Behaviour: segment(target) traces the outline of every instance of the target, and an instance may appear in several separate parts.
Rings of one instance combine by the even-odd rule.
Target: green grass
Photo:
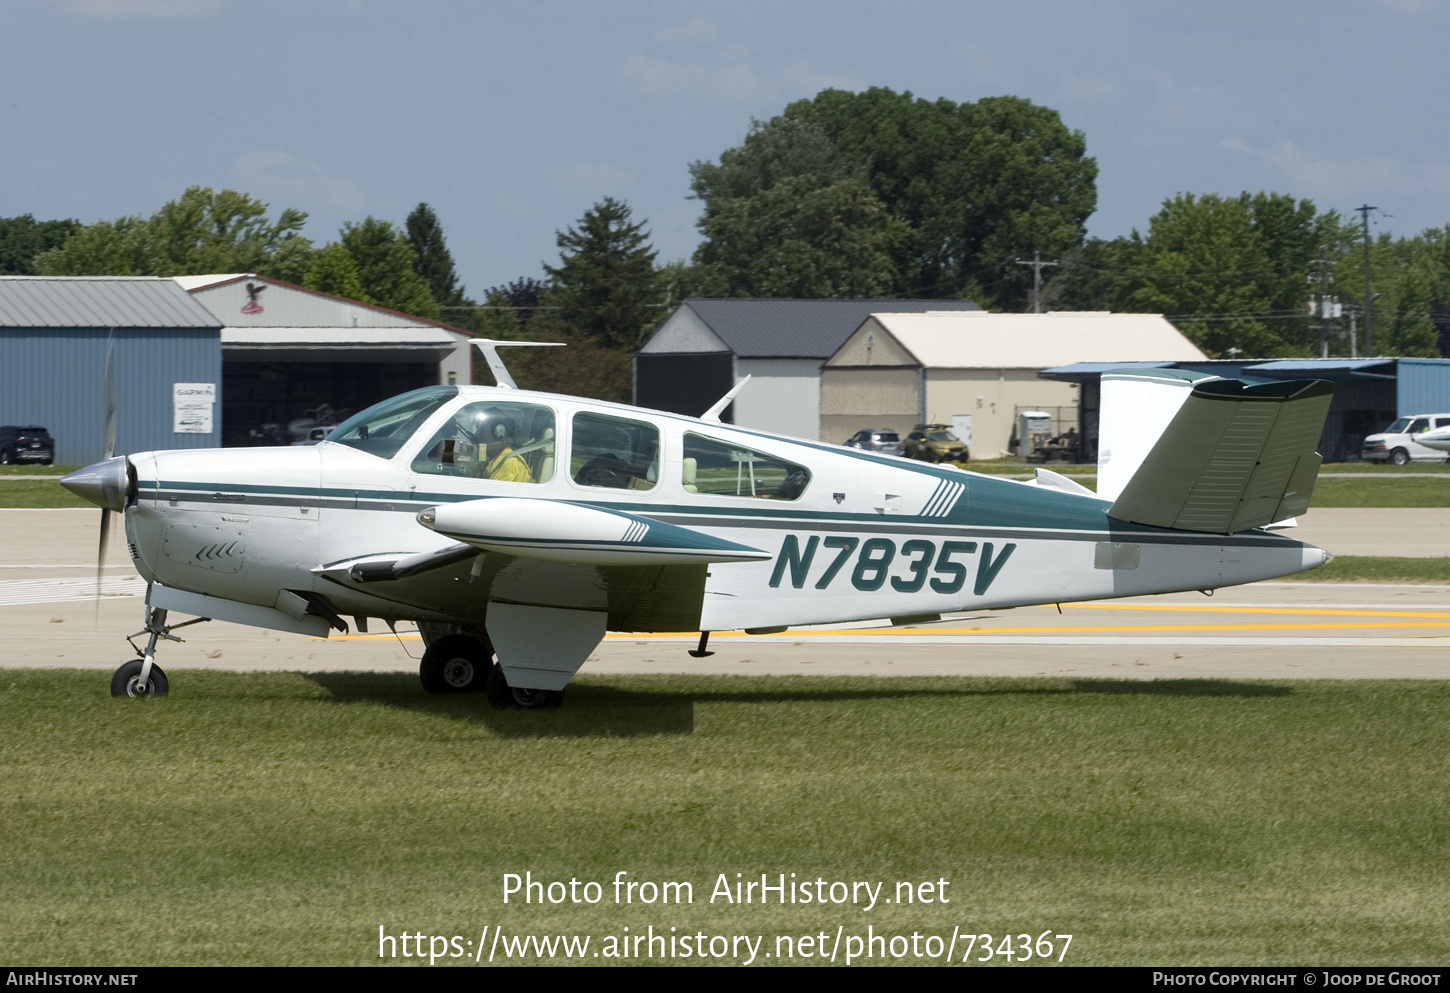
[[[0,480],[0,508],[43,508],[90,507],[94,505],[72,494],[52,479],[36,479]]]
[[[1450,474],[1442,478],[1407,478],[1395,479],[1390,476],[1375,474],[1362,479],[1318,478],[1311,502],[1311,513],[1313,507],[1369,508],[1450,507]]]
[[[490,924],[511,933],[591,933],[597,942],[624,929],[732,934],[878,933],[1073,933],[1069,964],[1440,964],[1450,957],[1449,792],[1443,787],[1450,685],[1438,682],[1295,682],[637,677],[581,680],[559,712],[491,712],[480,697],[427,698],[412,675],[172,673],[173,695],[161,701],[112,701],[101,671],[0,671],[0,800],[6,839],[0,874],[0,960],[62,964],[364,964],[376,961],[378,929],[471,937]],[[853,906],[709,904],[714,880],[737,873],[878,882],[949,880],[950,904]],[[503,874],[532,872],[535,879],[608,882],[622,869],[634,880],[692,882],[695,902],[684,906],[615,905],[608,894],[598,906],[502,904]]]
[[[1347,582],[1450,583],[1450,557],[1405,558],[1361,556],[1337,556],[1329,564],[1291,577],[1289,581],[1328,582]]]
[[[57,477],[62,476],[80,467],[77,466],[61,465],[46,466],[42,465],[20,465],[0,465],[0,477],[9,476],[37,476],[46,477],[53,476]]]

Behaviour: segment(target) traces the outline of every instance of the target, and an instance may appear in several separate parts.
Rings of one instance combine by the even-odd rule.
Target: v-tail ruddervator
[[[738,428],[718,419],[735,390],[701,418],[515,389],[491,342],[480,342],[500,386],[427,387],[385,401],[352,416],[316,447],[162,451],[115,456],[64,477],[65,487],[123,518],[129,553],[147,585],[144,646],[112,678],[115,696],[157,696],[168,690],[155,650],[178,627],[172,615],[218,619],[317,637],[377,623],[416,622],[426,644],[420,679],[434,693],[485,691],[496,706],[551,707],[606,632],[701,631],[700,656],[711,631],[775,632],[796,625],[878,619],[923,622],[947,612],[1219,588],[1292,574],[1328,562],[1329,553],[1268,528],[1306,512],[1320,463],[1315,451],[1333,389],[1322,381],[1252,381],[1159,370],[1105,375],[1098,493],[1043,469],[1028,483]]]

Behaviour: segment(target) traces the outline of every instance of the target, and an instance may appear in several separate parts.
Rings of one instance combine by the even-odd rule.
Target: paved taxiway
[[[1366,584],[1263,583],[1220,591],[1211,598],[1195,593],[1040,607],[952,614],[936,624],[898,629],[853,625],[794,630],[771,637],[716,633],[710,642],[715,656],[697,661],[685,653],[696,644],[693,636],[609,636],[586,665],[584,673],[692,673],[858,675],[995,675],[1118,678],[1450,678],[1450,586]],[[141,581],[135,577],[115,527],[98,604],[94,572],[97,510],[0,510],[0,618],[8,643],[0,667],[42,666],[113,668],[132,654],[121,637],[141,628]],[[237,670],[413,670],[422,646],[415,633],[355,635],[321,640],[215,622],[181,631],[185,644],[165,644],[157,658],[168,672],[198,667]],[[1450,553],[1450,510],[1311,511],[1297,536],[1344,554],[1419,555]],[[1369,534],[1375,550],[1360,550]]]

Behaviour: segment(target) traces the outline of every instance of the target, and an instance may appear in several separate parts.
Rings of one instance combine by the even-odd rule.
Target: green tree
[[[1308,316],[1306,303],[1319,292],[1318,272],[1324,246],[1328,246],[1332,272],[1342,276],[1343,261],[1352,248],[1352,231],[1335,212],[1318,213],[1312,203],[1282,194],[1245,192],[1235,197],[1183,194],[1167,200],[1149,223],[1148,231],[1109,241],[1094,240],[1066,256],[1066,274],[1055,283],[1052,306],[1062,308],[1164,313],[1209,354],[1260,357],[1317,356],[1320,346],[1319,319]],[[1345,281],[1336,277],[1329,291],[1344,297]],[[1342,348],[1337,329],[1334,349]]]
[[[608,196],[584,214],[577,226],[557,233],[556,241],[562,257],[559,267],[544,266],[554,287],[551,296],[565,325],[576,334],[586,336],[605,348],[632,352],[641,345],[664,315],[659,305],[661,295],[654,265],[655,255],[643,222],[633,223],[629,206]]]
[[[1372,338],[1367,350],[1362,320],[1359,327],[1360,354],[1431,357],[1442,356],[1437,323],[1450,300],[1450,224],[1441,229],[1429,229],[1414,237],[1395,239],[1384,233],[1371,244],[1371,292],[1375,294],[1373,305]],[[1342,298],[1358,309],[1363,305],[1363,250],[1361,242],[1350,245],[1340,258],[1336,274]],[[1358,236],[1359,228],[1353,224],[1350,229]]]
[[[307,287],[365,303],[374,302],[364,289],[356,262],[346,248],[339,243],[332,242],[315,252],[311,266],[301,282]]]
[[[814,176],[787,177],[756,196],[717,200],[700,226],[707,236],[696,257],[698,263],[719,273],[728,295],[751,297],[827,298],[870,297],[888,293],[893,279],[891,248],[899,230],[867,186],[859,180],[844,179],[820,188]]]
[[[720,199],[760,199],[790,178],[813,177],[795,188],[823,189],[847,180],[861,180],[876,197],[890,225],[884,240],[875,233],[865,239],[872,255],[886,246],[892,267],[885,292],[908,297],[955,297],[971,291],[993,306],[1020,310],[1027,305],[1032,276],[1014,260],[1038,251],[1049,257],[1081,245],[1085,221],[1096,205],[1096,162],[1087,155],[1083,133],[1067,129],[1056,112],[1016,97],[987,98],[976,104],[924,100],[877,87],[858,94],[834,89],[789,105],[781,116],[753,127],[743,146],[724,152],[718,165],[697,162],[691,168],[695,194],[706,203],[700,226],[706,240],[697,261],[712,255],[719,214],[746,215],[777,230],[789,228],[791,217],[768,218],[765,202],[751,208],[715,206]],[[754,277],[727,273],[736,282],[766,282]],[[777,197],[771,207],[789,208],[785,198]],[[836,225],[824,229],[841,243]],[[877,225],[875,213],[859,214]]]
[[[442,316],[440,305],[432,295],[427,282],[413,268],[415,253],[406,236],[397,230],[391,222],[378,220],[370,216],[360,223],[345,222],[339,240],[356,264],[359,280],[369,299],[378,305],[418,317],[437,320]]]
[[[312,244],[300,234],[307,215],[292,208],[284,209],[275,222],[267,219],[267,205],[235,190],[216,191],[198,186],[188,188],[178,200],[169,202],[149,218],[123,217],[113,222],[104,221],[81,228],[57,248],[40,253],[34,260],[34,266],[43,275],[148,275],[161,276],[237,272],[249,272],[299,282],[311,264]]]
[[[405,223],[407,238],[415,253],[414,269],[428,285],[434,299],[443,308],[471,306],[457,278],[453,259],[446,245],[442,227],[435,212],[425,203],[420,203],[409,215]]]
[[[57,248],[83,226],[77,220],[54,220],[38,222],[29,214],[11,218],[0,218],[0,275],[38,275],[33,263],[34,256],[42,252]]]

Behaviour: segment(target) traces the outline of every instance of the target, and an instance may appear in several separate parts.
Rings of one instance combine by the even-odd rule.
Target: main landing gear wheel
[[[487,677],[487,693],[490,704],[499,709],[513,708],[526,709],[556,709],[562,705],[563,691],[517,688],[509,687],[501,666],[494,666]]]
[[[495,669],[488,647],[477,639],[463,635],[450,635],[436,641],[424,654],[420,663],[420,679],[425,690],[430,693],[462,693],[483,691],[490,673]]]
[[[169,684],[166,676],[159,666],[152,662],[146,685],[142,686],[140,680],[143,663],[143,659],[133,659],[124,663],[115,671],[111,683],[111,693],[112,697],[137,698],[145,697],[150,698],[165,696],[169,691]]]

